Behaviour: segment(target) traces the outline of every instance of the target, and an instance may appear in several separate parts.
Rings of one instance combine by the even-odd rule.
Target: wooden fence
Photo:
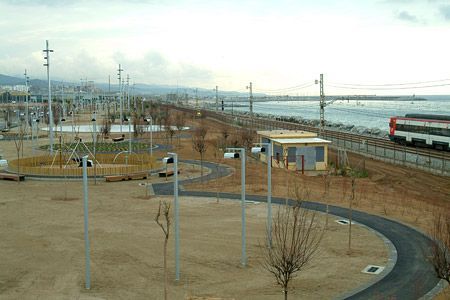
[[[69,177],[77,177],[82,176],[82,167],[79,167],[81,163],[71,158],[69,161],[69,155],[64,153],[51,156],[41,156],[29,157],[12,160],[8,162],[8,170],[15,173],[19,173],[25,175]],[[87,168],[88,176],[120,175],[151,170],[156,166],[156,160],[147,154],[123,153],[119,155],[113,154],[100,154],[96,155],[96,160],[100,163],[93,167]],[[90,155],[89,160],[95,160]]]

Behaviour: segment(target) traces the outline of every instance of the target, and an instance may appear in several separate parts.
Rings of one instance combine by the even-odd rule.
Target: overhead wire
[[[262,92],[274,93],[286,91],[303,89],[311,86],[315,84],[316,83],[309,81],[298,85],[297,85],[289,87],[276,89],[262,89],[254,88],[255,91]]]
[[[450,79],[439,79],[441,80],[423,81],[407,83],[393,83],[373,84],[365,84],[345,83],[335,83],[331,82],[330,84],[338,85],[351,86],[364,86],[368,87],[387,86],[399,86],[410,85],[425,84],[439,82],[450,81]]]
[[[365,115],[370,116],[387,118],[391,116],[388,115],[381,114],[370,112],[364,111],[360,109],[356,110],[347,109],[343,108],[338,108],[331,106],[327,108],[329,108],[330,109],[344,112],[362,115]]]
[[[450,86],[450,83],[446,83],[444,84],[429,85],[419,86],[413,86],[403,87],[405,86],[399,87],[380,87],[376,88],[372,87],[367,87],[359,86],[361,87],[353,86],[346,86],[330,84],[327,85],[336,88],[345,89],[364,90],[398,90],[415,89],[428,88],[435,87]]]

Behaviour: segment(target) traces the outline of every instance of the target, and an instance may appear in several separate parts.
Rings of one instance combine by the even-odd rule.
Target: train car
[[[390,129],[389,137],[391,141],[406,145],[412,145],[426,147],[432,147],[440,150],[444,150],[448,151],[450,148],[450,116],[446,115],[411,114],[406,114],[405,117],[398,116],[396,117],[391,117],[389,125]]]

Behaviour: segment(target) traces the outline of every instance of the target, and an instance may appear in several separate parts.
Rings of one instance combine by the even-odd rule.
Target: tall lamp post
[[[27,71],[25,68],[25,72],[24,74],[25,78],[26,90],[26,106],[25,111],[26,115],[25,120],[26,118],[26,131],[28,135],[29,125],[29,90],[28,86],[29,78],[27,75]]]
[[[272,195],[271,176],[272,152],[272,147],[271,143],[259,143],[259,145],[264,147],[253,147],[251,150],[252,153],[266,153],[267,168],[268,176],[267,205],[267,229],[268,245],[271,249],[272,245],[272,208],[271,199]]]
[[[96,170],[96,160],[97,162],[96,153],[96,149],[97,135],[96,116],[96,112],[94,111],[92,116],[93,128],[93,147],[94,157],[93,161],[94,165],[94,183],[96,186],[96,175],[97,177]]]
[[[90,274],[91,276],[90,267],[90,244],[89,237],[88,214],[88,192],[87,169],[87,161],[88,157],[87,155],[82,158],[83,176],[83,180],[84,208],[84,230],[85,252],[85,288],[90,290]]]
[[[129,134],[129,153],[130,155],[132,151],[131,138],[131,119],[129,116],[128,118],[124,118],[124,121],[128,122]]]
[[[242,238],[241,245],[241,265],[246,266],[246,222],[245,199],[245,148],[227,148],[224,154],[224,158],[241,158],[241,217],[242,223],[241,240]]]
[[[153,153],[153,145],[152,138],[153,124],[153,120],[151,116],[150,116],[144,120],[147,122],[150,122],[150,154],[152,158],[153,154],[152,156]]]
[[[173,173],[174,171],[174,199],[175,229],[175,261],[176,275],[175,280],[179,282],[180,274],[180,267],[179,256],[180,258],[179,250],[180,246],[179,235],[179,213],[178,190],[178,157],[176,153],[168,152],[169,157],[163,158],[163,162],[166,164],[172,163],[174,166]]]
[[[39,119],[36,115],[35,117],[36,113],[32,113],[32,143],[33,157],[35,154],[36,144],[38,140],[38,135],[39,137],[38,130]]]
[[[50,147],[50,152],[51,156],[53,153],[53,121],[52,106],[51,91],[50,70],[50,53],[54,50],[50,50],[48,40],[46,40],[46,49],[42,51],[46,53],[46,55],[44,58],[47,62],[43,65],[47,67],[48,91],[48,99],[49,119],[49,127]]]

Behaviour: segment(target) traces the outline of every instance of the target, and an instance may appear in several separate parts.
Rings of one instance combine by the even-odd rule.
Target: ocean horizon
[[[407,100],[337,100],[325,107],[325,119],[327,123],[332,123],[336,125],[342,125],[360,127],[364,127],[370,129],[378,129],[385,133],[389,131],[389,123],[390,117],[397,116],[402,116],[413,113],[418,114],[427,114],[450,115],[450,95],[416,95],[417,98],[425,98],[425,101],[421,100],[416,101],[412,98]],[[308,120],[319,120],[319,98],[315,99],[290,101],[278,101],[254,102],[253,107],[254,113],[276,116],[291,117]],[[242,106],[232,107],[228,104],[225,110],[229,112],[232,110],[242,112],[249,112],[249,106]],[[325,103],[329,103],[328,99]]]

